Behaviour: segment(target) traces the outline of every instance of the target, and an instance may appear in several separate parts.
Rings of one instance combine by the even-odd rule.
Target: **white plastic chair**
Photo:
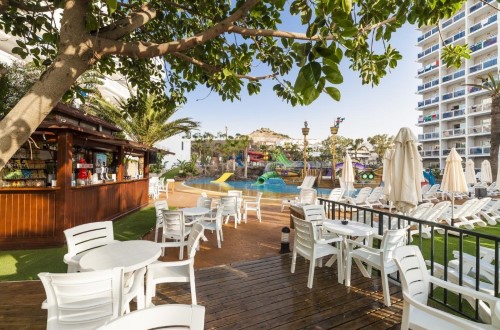
[[[166,305],[156,306],[142,310],[136,311],[116,319],[99,328],[101,330],[116,330],[131,329],[138,330],[159,329],[177,327],[194,330],[204,330],[205,307],[197,305],[168,304]]]
[[[162,210],[168,210],[168,204],[166,200],[159,200],[161,201],[156,201],[154,205],[155,207],[156,219],[155,234],[154,241],[157,242],[158,240],[158,230],[163,228],[163,215]]]
[[[500,220],[500,200],[495,200],[497,201],[490,201],[479,213],[487,220],[488,224],[492,225],[496,225]]]
[[[475,224],[481,227],[485,227],[488,225],[480,217],[480,213],[481,209],[485,207],[492,199],[488,197],[480,199],[458,217],[459,221],[460,221],[466,224],[465,227],[473,230]]]
[[[422,201],[427,202],[439,201],[438,197],[437,199],[437,194],[439,190],[440,186],[440,184],[433,184],[425,194],[423,192],[422,197]]]
[[[295,203],[294,204],[304,205],[311,204],[316,204],[317,202],[317,192],[315,189],[311,188],[302,188],[300,191],[299,196]]]
[[[406,232],[406,228],[401,229],[385,231],[380,245],[380,249],[373,248],[365,245],[361,242],[357,242],[353,240],[347,240],[348,248],[347,254],[346,277],[346,286],[350,286],[352,261],[353,258],[364,277],[371,278],[371,272],[372,268],[380,270],[384,297],[384,302],[386,306],[391,306],[389,287],[388,280],[388,275],[397,271],[396,265],[393,260],[393,253],[396,248],[405,244]],[[379,238],[381,237],[375,236],[373,237],[381,239]],[[367,265],[366,269],[363,263]]]
[[[121,314],[130,313],[130,304],[133,299],[137,297],[137,309],[141,309],[144,308],[144,276],[146,272],[146,268],[144,267],[135,271],[128,279],[128,283],[125,283],[124,289],[123,300],[123,305],[122,309]],[[124,282],[127,282],[127,275],[126,273]]]
[[[163,210],[163,224],[162,243],[165,243],[165,239],[169,239],[180,242],[184,242],[190,233],[192,227],[186,227],[184,217],[182,211],[175,211]],[[183,258],[183,246],[180,246],[179,259],[182,260]],[[164,254],[164,250],[162,254]]]
[[[253,200],[249,200],[244,202],[244,211],[243,218],[245,221],[245,223],[247,223],[248,211],[256,211],[257,219],[258,217],[259,222],[261,222],[261,216],[260,203],[262,196],[263,192],[258,192],[256,198]]]
[[[313,188],[314,184],[316,180],[316,177],[314,176],[305,176],[301,185],[297,186],[298,189],[309,188]]]
[[[373,189],[369,187],[365,187],[361,189],[360,190],[356,196],[357,197],[346,197],[347,202],[350,204],[360,206],[367,206],[366,202],[372,190]]]
[[[41,307],[47,309],[48,314],[47,319],[47,329],[51,330],[76,329],[94,329],[119,316],[122,308],[123,268],[116,268],[109,270],[75,273],[56,274],[48,273],[40,273],[38,275],[44,287],[47,298],[46,302]]]
[[[427,269],[421,253],[417,246],[410,245],[397,248],[394,252],[394,261],[400,273],[404,301],[403,306],[403,313],[401,329],[473,329],[500,328],[500,299],[490,295],[470,289],[470,288],[444,281],[436,277],[430,275]],[[434,308],[427,305],[428,301],[429,289],[431,283],[435,285],[459,294],[484,301],[491,307],[491,313],[492,313],[490,326],[465,319],[459,317]]]
[[[332,189],[327,199],[330,201],[334,201],[337,202],[341,200],[345,192],[343,188],[334,188],[336,189]]]
[[[197,222],[193,226],[187,241],[178,243],[162,243],[163,248],[180,246],[182,250],[184,246],[187,246],[188,255],[188,259],[168,262],[157,261],[147,266],[146,283],[146,307],[150,307],[152,304],[152,299],[156,294],[156,285],[162,283],[186,282],[191,284],[190,285],[192,304],[197,305],[194,269],[194,260],[197,249],[204,230],[203,226]]]
[[[237,228],[237,225],[240,221],[238,206],[237,201],[238,198],[235,196],[222,196],[220,200],[219,207],[222,208],[222,215],[226,218],[225,223],[227,224],[229,220],[229,217],[233,217],[234,219],[235,224],[235,228]]]
[[[70,273],[80,271],[80,260],[84,254],[91,250],[111,243],[115,241],[114,238],[113,225],[111,221],[100,221],[80,225],[75,227],[64,230],[64,234],[66,238],[68,252],[64,256],[64,262],[68,265],[67,272]]]
[[[416,216],[410,215],[412,217],[419,219],[425,220],[431,222],[437,222],[441,215],[451,206],[451,202],[447,201],[443,201],[433,205],[430,202],[431,207],[425,210],[423,213]],[[421,233],[422,237],[426,238],[430,238],[431,236],[432,227],[428,225],[423,224],[420,229],[414,229],[410,231],[410,236]]]
[[[473,207],[473,205],[479,201],[475,198],[465,201],[461,206],[456,206],[453,210],[453,222],[452,219],[452,211],[450,206],[447,212],[441,215],[440,220],[444,220],[447,224],[451,226],[460,227],[465,226],[466,228],[473,229],[473,225],[463,221],[459,219],[467,212],[469,208]],[[444,229],[437,228],[438,233],[442,234],[444,233]]]
[[[222,220],[222,208],[218,208],[216,212],[215,217],[212,218],[208,217],[203,217],[200,222],[204,228],[205,229],[211,230],[212,232],[215,231],[216,233],[217,240],[217,244],[218,248],[221,248],[221,242],[223,241]]]
[[[297,253],[310,261],[309,273],[308,278],[307,287],[312,289],[313,283],[315,266],[317,260],[329,255],[334,255],[337,262],[339,283],[343,277],[342,252],[342,239],[338,238],[322,239],[318,238],[317,230],[312,222],[301,220],[292,215],[295,229],[295,234],[292,258],[291,273],[295,272]],[[336,248],[329,243],[331,243],[338,243]]]

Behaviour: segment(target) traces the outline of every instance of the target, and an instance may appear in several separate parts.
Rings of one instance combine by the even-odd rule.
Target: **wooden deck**
[[[365,279],[353,266],[352,289],[337,283],[336,266],[331,267],[316,268],[313,290],[306,287],[308,268],[308,263],[299,256],[295,275],[290,273],[291,253],[256,260],[200,269],[196,273],[198,304],[206,306],[206,329],[354,329],[370,327],[370,329],[398,329],[401,320],[402,302],[400,287],[390,284],[393,306],[387,307],[383,306],[380,278]],[[0,282],[0,329],[46,329],[46,311],[40,309],[40,304],[46,298],[40,281]],[[173,303],[190,303],[189,285],[182,283],[177,284],[163,284],[158,287],[159,291],[154,301],[156,304]]]

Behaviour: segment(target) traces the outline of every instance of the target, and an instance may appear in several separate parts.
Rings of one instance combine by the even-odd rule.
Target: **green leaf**
[[[317,53],[323,57],[330,57],[334,55],[334,51],[328,48],[322,47],[316,47],[316,51],[319,52]]]
[[[302,97],[304,106],[305,105],[309,105],[315,100],[319,97],[320,93],[314,86],[310,86],[310,87],[306,89],[300,93]]]
[[[352,9],[352,0],[342,0],[342,8],[345,13],[350,13]]]
[[[321,65],[316,62],[311,62],[301,68],[298,75],[294,86],[294,90],[299,93],[303,93],[306,90],[312,87],[315,87],[319,80],[321,75]]]
[[[112,14],[116,11],[118,3],[117,0],[106,0],[107,5],[109,10],[109,13]]]
[[[324,73],[326,78],[330,83],[335,84],[341,84],[343,81],[343,77],[338,68],[337,67],[327,66],[326,65],[322,67],[323,74]]]
[[[326,87],[325,90],[327,94],[331,96],[334,100],[339,101],[340,101],[341,95],[340,91],[336,88],[334,87]]]

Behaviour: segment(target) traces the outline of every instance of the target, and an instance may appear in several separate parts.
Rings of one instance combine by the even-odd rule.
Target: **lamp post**
[[[340,124],[341,123],[343,122],[345,118],[341,117],[337,117],[337,118],[334,123],[334,125],[330,127],[330,129],[332,136],[332,187],[335,188],[336,176],[335,166],[336,150],[336,138]]]
[[[303,177],[305,177],[307,172],[307,136],[309,132],[308,124],[306,120],[304,123],[304,127],[302,129],[302,133],[304,137],[304,144],[303,157],[304,161],[303,168]]]

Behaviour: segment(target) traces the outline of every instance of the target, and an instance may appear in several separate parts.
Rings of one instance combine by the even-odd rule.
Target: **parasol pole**
[[[454,192],[451,192],[452,209],[451,216],[451,224],[453,227],[454,223]]]

